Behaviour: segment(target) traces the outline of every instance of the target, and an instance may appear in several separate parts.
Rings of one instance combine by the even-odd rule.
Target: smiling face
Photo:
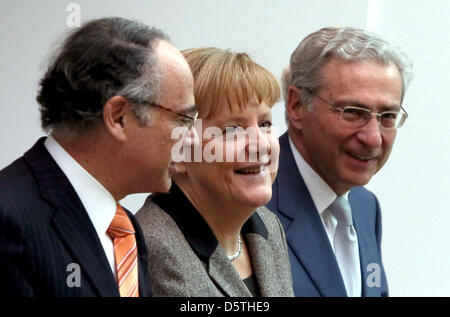
[[[159,108],[150,106],[148,110],[151,114],[150,125],[141,125],[136,118],[130,130],[130,148],[128,161],[129,169],[127,173],[134,171],[135,177],[129,177],[130,181],[134,187],[139,186],[138,192],[167,192],[171,185],[171,178],[176,172],[173,166],[171,150],[177,140],[171,138],[172,129],[182,127],[184,123],[181,116]],[[155,49],[162,77],[161,90],[158,103],[173,111],[190,116],[195,109],[195,101],[193,93],[193,78],[188,64],[180,52],[168,42],[160,40]]]
[[[278,162],[279,146],[277,137],[270,131],[271,121],[271,108],[264,103],[251,103],[239,110],[231,110],[227,107],[222,107],[223,110],[202,121],[202,130],[206,131],[212,127],[216,127],[224,134],[215,136],[203,140],[203,151],[204,155],[208,153],[216,154],[216,161],[208,163],[204,157],[201,163],[186,163],[186,170],[190,185],[199,197],[203,197],[224,208],[236,206],[254,208],[265,205],[271,199],[272,189],[272,183],[275,178]],[[246,136],[236,132],[240,129],[255,132]],[[263,154],[269,154],[271,161],[264,161]],[[221,155],[217,155],[217,151],[221,151]]]
[[[353,187],[367,184],[371,178],[386,162],[391,152],[396,135],[396,130],[380,129],[376,118],[372,117],[368,123],[361,127],[352,127],[340,120],[339,114],[333,111],[319,98],[314,98],[312,110],[307,110],[305,106],[299,107],[298,133],[294,133],[293,141],[306,161],[327,183],[339,196]],[[323,87],[318,89],[315,93],[336,107],[352,105],[366,108],[378,113],[383,111],[400,110],[402,85],[400,74],[394,65],[384,65],[374,62],[347,62],[337,58],[333,58],[325,66],[322,71]]]

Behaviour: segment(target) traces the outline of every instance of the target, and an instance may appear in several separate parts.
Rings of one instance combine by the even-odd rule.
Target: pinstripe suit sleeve
[[[26,243],[27,240],[20,224],[20,220],[13,217],[5,206],[0,201],[0,273],[1,279],[0,296],[35,296],[31,284],[31,276],[29,276],[31,271],[32,262],[28,254]]]

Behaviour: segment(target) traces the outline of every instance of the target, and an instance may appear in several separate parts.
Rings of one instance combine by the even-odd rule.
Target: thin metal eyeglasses
[[[170,109],[156,103],[150,102],[144,102],[149,105],[172,113],[178,116],[183,118],[183,126],[184,126],[189,129],[191,129],[195,122],[198,116],[198,112],[195,112],[195,114],[193,117]]]
[[[297,88],[306,90],[308,92],[312,95],[319,98],[333,110],[333,111],[340,112],[340,119],[351,124],[356,127],[360,127],[365,125],[372,117],[372,115],[376,116],[378,123],[380,128],[389,129],[396,129],[401,127],[404,123],[408,115],[405,109],[401,105],[401,111],[388,111],[377,113],[372,112],[368,109],[360,107],[355,106],[351,106],[337,107],[332,104],[317,94],[313,93],[311,89],[304,87],[297,87]]]

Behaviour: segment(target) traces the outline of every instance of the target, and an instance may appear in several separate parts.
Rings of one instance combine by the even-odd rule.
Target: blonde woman
[[[247,54],[230,52],[214,48],[200,48],[183,51],[194,75],[194,93],[201,121],[202,153],[214,153],[214,160],[203,157],[201,161],[184,162],[177,165],[179,174],[173,177],[174,183],[169,194],[157,194],[149,197],[137,215],[144,233],[149,254],[149,266],[153,295],[161,296],[293,296],[292,283],[287,248],[283,230],[277,218],[264,206],[271,198],[271,186],[275,177],[278,164],[279,144],[276,136],[271,130],[271,108],[279,98],[280,90],[275,78],[265,69],[251,60]]]

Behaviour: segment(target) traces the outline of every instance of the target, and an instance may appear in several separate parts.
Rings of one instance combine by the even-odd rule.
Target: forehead
[[[236,117],[249,115],[255,113],[269,113],[273,105],[270,101],[262,100],[261,101],[255,96],[246,102],[232,94],[222,94],[215,102],[207,103],[199,106],[199,117],[205,119],[210,119]]]
[[[330,91],[336,97],[345,97],[358,96],[362,98],[375,99],[384,97],[390,103],[394,103],[399,104],[401,99],[402,87],[402,83],[400,74],[397,68],[394,64],[390,64],[386,65],[375,61],[348,61],[338,58],[332,58],[324,67],[321,72],[323,87]]]
[[[159,102],[165,106],[170,108],[173,110],[181,110],[194,104],[193,87],[194,83],[192,73],[183,55],[171,44],[162,40],[159,43],[156,49],[158,60],[158,65],[161,78]]]
[[[205,122],[219,125],[222,123],[227,123],[231,122],[240,123],[245,123],[251,121],[257,120],[263,117],[266,118],[271,116],[271,107],[265,102],[259,102],[255,101],[244,105],[238,106],[236,104],[233,106],[224,105],[222,106],[216,107],[216,111],[212,112],[206,118],[202,118]]]

